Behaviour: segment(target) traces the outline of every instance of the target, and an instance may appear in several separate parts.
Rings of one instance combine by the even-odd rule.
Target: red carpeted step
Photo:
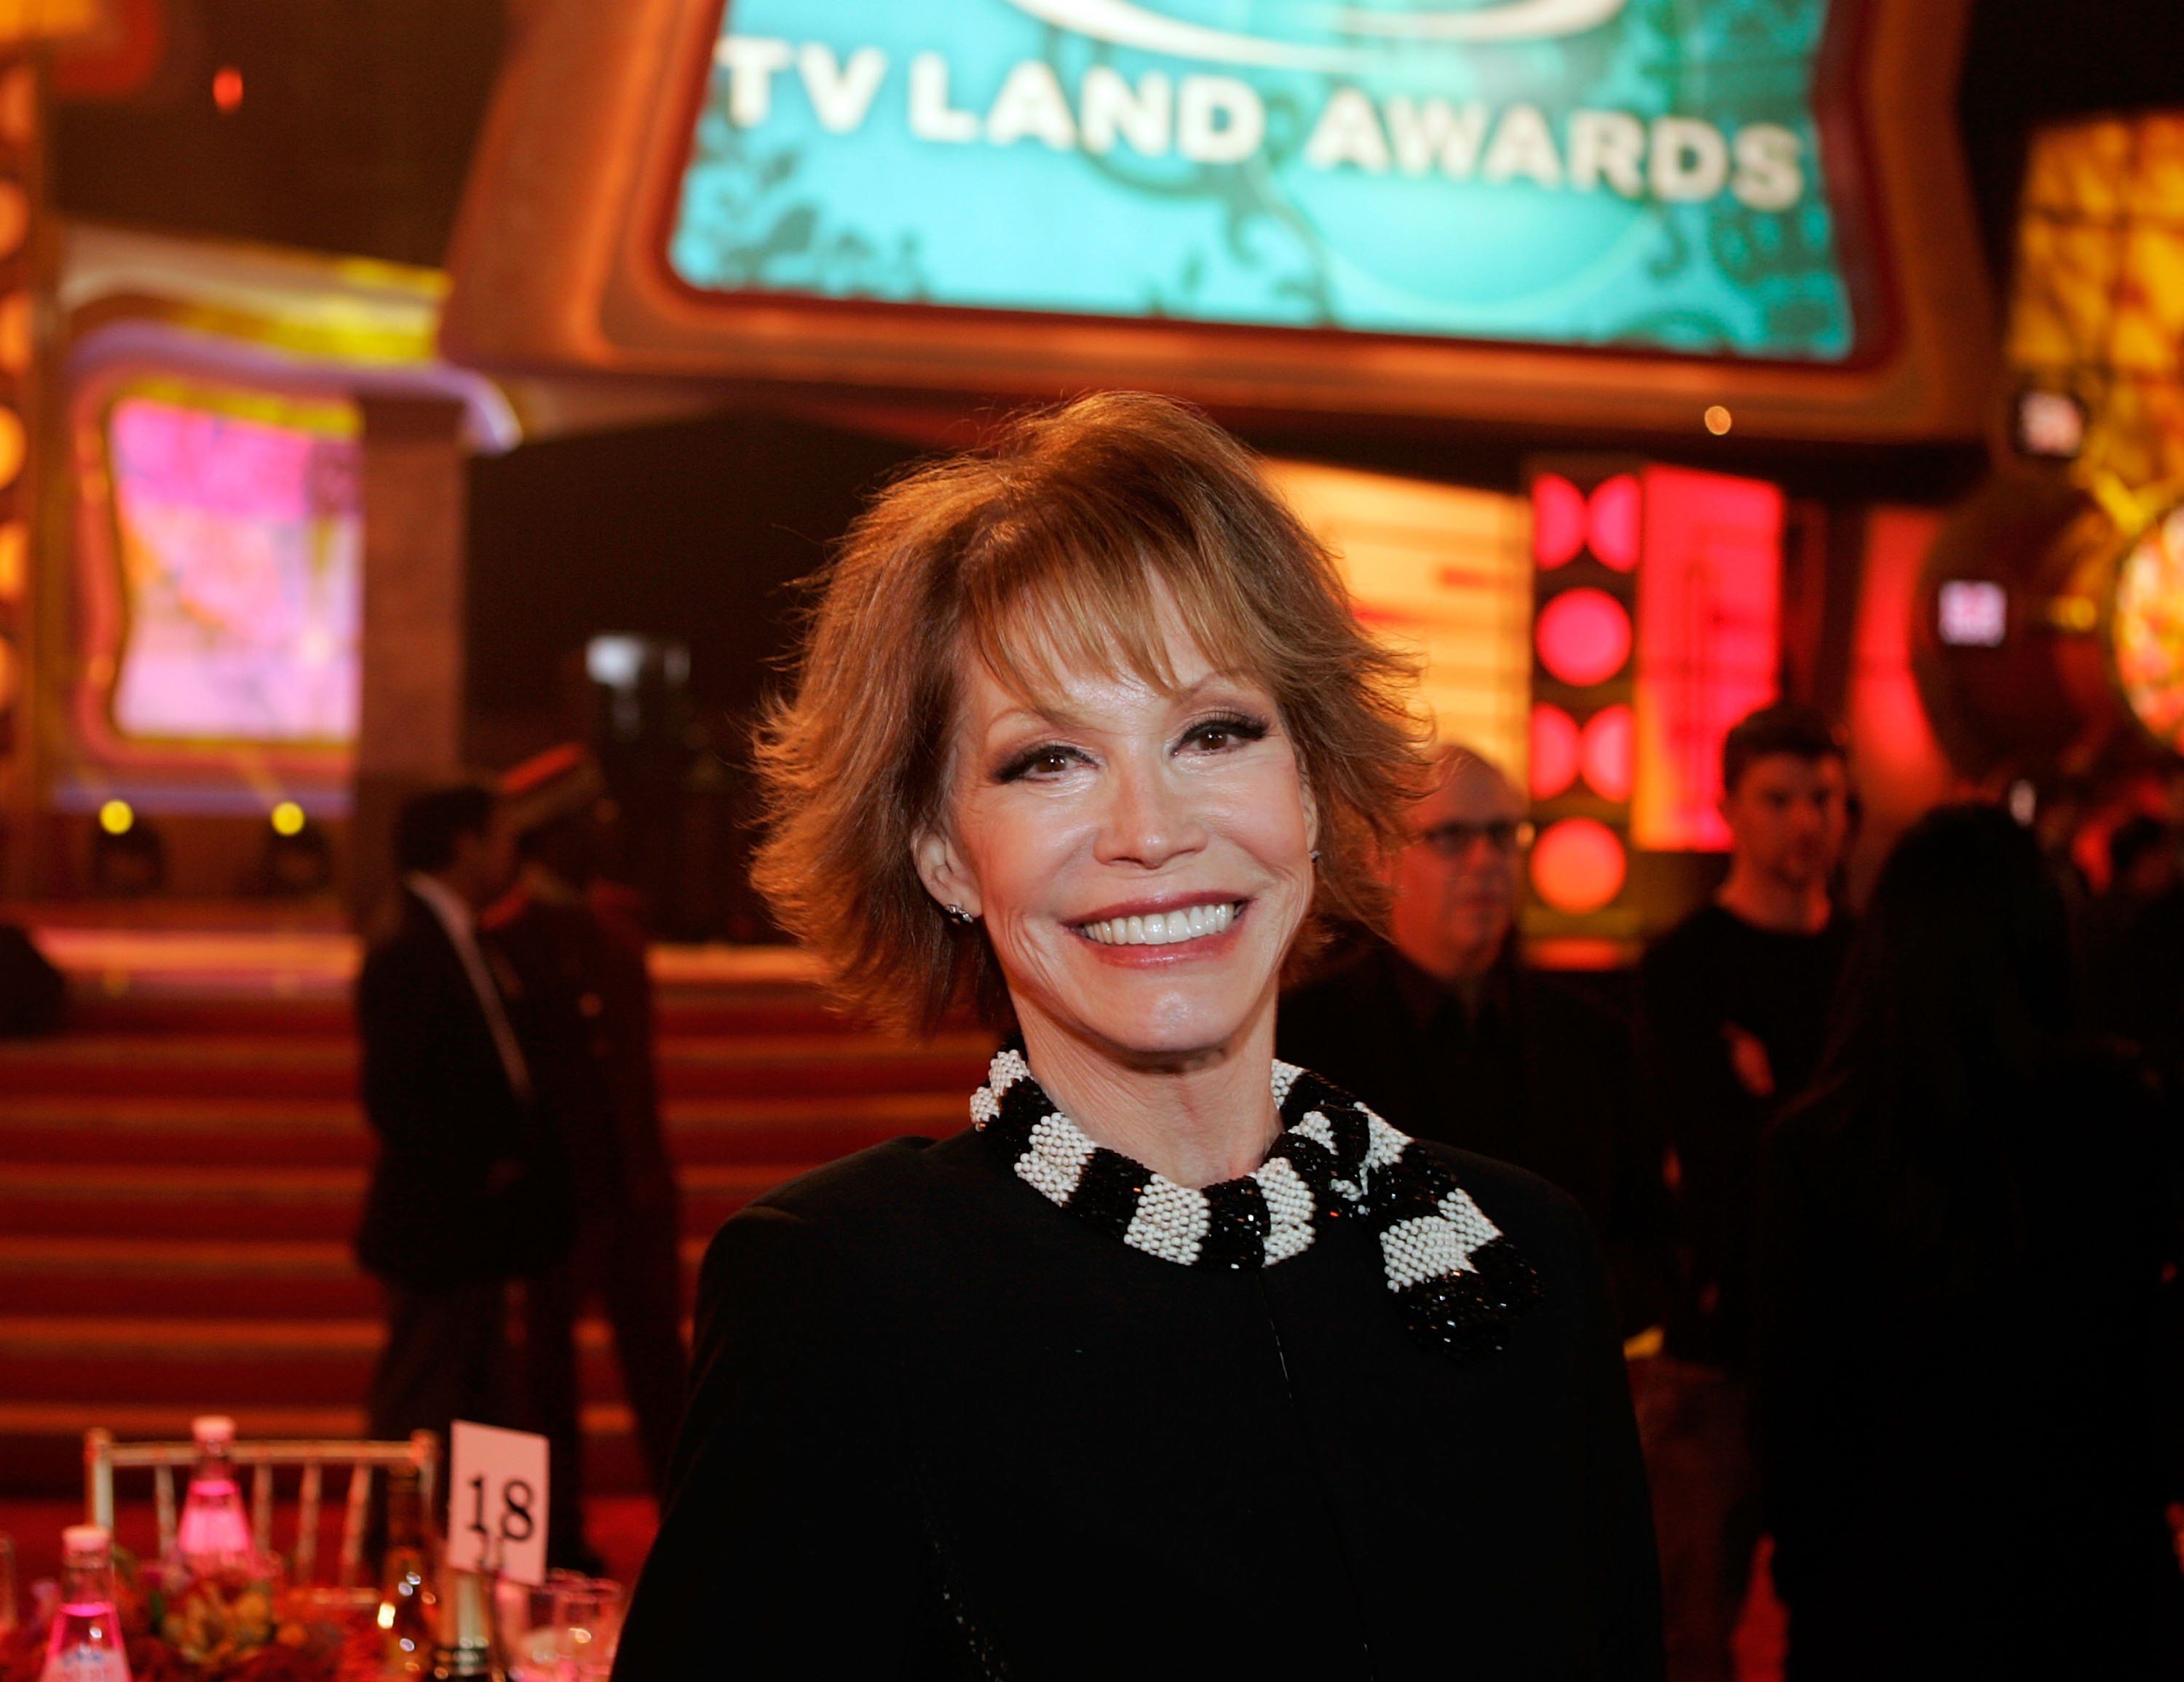
[[[0,1372],[6,1374],[6,1400],[22,1406],[82,1401],[156,1406],[179,1395],[199,1397],[223,1413],[242,1405],[309,1406],[327,1397],[362,1397],[382,1339],[382,1327],[375,1317],[262,1319],[145,1318],[0,1314]],[[581,1383],[586,1400],[609,1401],[619,1395],[609,1331],[602,1321],[587,1320],[577,1328]]]
[[[153,933],[98,936],[78,956],[72,1031],[53,1040],[0,1045],[0,1497],[30,1488],[68,1492],[79,1480],[81,1431],[101,1423],[125,1436],[179,1438],[197,1412],[236,1412],[246,1434],[354,1436],[378,1335],[376,1287],[355,1269],[348,1249],[374,1145],[356,1104],[356,1047],[344,990],[352,950],[337,939],[274,940],[259,958],[232,938]],[[793,954],[669,952],[658,955],[660,1057],[669,1142],[682,1184],[686,1281],[712,1230],[752,1197],[818,1164],[893,1136],[957,1132],[990,1044],[967,1028],[922,1045],[864,1029],[830,1013]],[[598,1491],[639,1488],[637,1455],[601,1327],[586,1331],[583,1371],[591,1488]]]
[[[70,1236],[219,1237],[303,1239],[352,1234],[361,1206],[365,1171],[340,1168],[138,1167],[111,1165],[25,1166],[0,1162],[0,1234]],[[816,1164],[783,1162],[696,1166],[680,1171],[685,1232],[709,1233],[745,1202]]]
[[[363,1167],[372,1161],[373,1139],[354,1100],[64,1094],[0,1096],[0,1151],[10,1163]],[[675,1100],[667,1106],[666,1126],[672,1156],[688,1165],[825,1161],[905,1133],[945,1135],[967,1123],[962,1094],[936,1090],[929,1093],[833,1094],[712,1097]]]

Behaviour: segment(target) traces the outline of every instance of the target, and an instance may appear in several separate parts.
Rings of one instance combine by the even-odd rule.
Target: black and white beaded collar
[[[1438,1158],[1337,1089],[1293,1065],[1274,1061],[1271,1080],[1284,1128],[1262,1166],[1249,1175],[1198,1189],[1180,1185],[1094,1141],[1052,1104],[1034,1078],[1019,1045],[998,1052],[970,1106],[973,1127],[1006,1154],[1015,1173],[1060,1207],[1146,1254],[1182,1265],[1237,1269],[1272,1266],[1308,1250],[1323,1223],[1362,1218],[1378,1239],[1386,1282],[1407,1327],[1423,1340],[1466,1360],[1503,1349],[1516,1317],[1540,1295],[1536,1275]]]

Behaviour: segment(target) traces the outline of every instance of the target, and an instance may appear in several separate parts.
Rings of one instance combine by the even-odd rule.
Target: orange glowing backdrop
[[[1521,788],[1527,776],[1531,611],[1530,513],[1523,499],[1488,492],[1297,462],[1274,462],[1272,475],[1300,515],[1340,560],[1362,621],[1426,661],[1419,698],[1434,718],[1438,739],[1466,744],[1496,760]]]

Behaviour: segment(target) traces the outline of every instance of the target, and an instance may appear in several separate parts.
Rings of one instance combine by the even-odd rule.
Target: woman
[[[1950,807],[1908,832],[1885,866],[1855,948],[1835,1042],[1811,1097],[1781,1121],[1764,1154],[1760,1411],[1765,1494],[1778,1590],[1790,1612],[1789,1674],[1797,1682],[1944,1676],[2132,1679],[2184,1676],[2178,1620],[2184,1589],[2167,1533],[2155,1415],[2157,1334],[2164,1272],[2178,1256],[2170,1139],[2131,1070],[2074,1037],[2066,904],[2031,835],[1991,807]]]
[[[762,760],[774,806],[758,883],[866,1011],[919,1028],[967,1000],[1011,1035],[957,1136],[882,1145],[783,1188],[726,1223],[705,1264],[696,1381],[673,1491],[620,1650],[622,1678],[749,1677],[1641,1677],[1658,1674],[1657,1595],[1641,1469],[1596,1261],[1568,1201],[1519,1172],[1404,1138],[1272,1053],[1279,974],[1321,912],[1373,911],[1375,855],[1394,833],[1418,765],[1397,660],[1360,632],[1331,565],[1229,438],[1165,400],[1110,395],[1019,424],[991,454],[932,467],[890,489],[851,533],[816,611],[796,694],[774,720]]]

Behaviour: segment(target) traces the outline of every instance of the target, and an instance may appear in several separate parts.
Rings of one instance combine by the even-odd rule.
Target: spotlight
[[[270,813],[259,872],[265,892],[280,897],[306,897],[325,892],[332,886],[334,866],[332,848],[324,830],[310,822],[301,805],[288,799],[277,804]]]
[[[132,896],[155,893],[164,886],[166,865],[164,844],[155,828],[139,816],[126,801],[111,799],[100,807],[92,838],[91,875],[93,889],[103,895]]]

